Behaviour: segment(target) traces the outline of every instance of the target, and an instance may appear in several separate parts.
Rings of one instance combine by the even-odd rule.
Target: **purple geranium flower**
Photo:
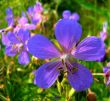
[[[30,60],[30,59],[27,47],[27,42],[30,37],[30,34],[28,30],[26,30],[20,29],[17,33],[9,32],[8,32],[6,36],[4,33],[2,40],[3,38],[4,45],[6,45],[6,47],[5,51],[6,55],[14,57],[12,56],[14,56],[19,53],[18,60],[20,64],[28,64]],[[7,41],[7,45],[6,43]]]
[[[89,70],[84,66],[78,63],[77,63],[76,59],[78,59],[88,61],[95,61],[103,57],[105,53],[104,44],[102,40],[101,39],[94,36],[90,37],[88,37],[83,40],[78,44],[79,41],[82,33],[82,28],[80,24],[76,21],[71,19],[62,19],[58,21],[55,28],[55,34],[56,38],[60,45],[62,49],[63,50],[57,50],[59,49],[55,47],[49,39],[39,34],[34,36],[30,39],[29,40],[27,45],[30,53],[36,57],[40,58],[41,59],[50,59],[55,58],[56,61],[45,63],[47,64],[42,65],[39,69],[34,72],[35,76],[34,83],[40,87],[43,88],[48,88],[55,82],[57,78],[60,74],[60,69],[65,70],[63,71],[67,72],[67,77],[70,84],[76,91],[80,91],[85,90],[88,88],[89,88],[93,81],[93,79],[92,75]]]
[[[106,85],[109,86],[110,84],[110,62],[109,62],[106,67],[103,68],[103,71],[105,75],[106,79]]]
[[[79,13],[75,13],[77,12],[70,14],[72,13],[68,10],[65,10],[62,15],[64,19],[68,19],[66,18],[72,19],[78,21],[79,21],[80,17],[78,14]]]
[[[108,24],[109,23],[105,22],[103,24],[103,30],[100,32],[100,36],[103,41],[107,38],[107,30]]]
[[[36,5],[33,7],[29,7],[27,11],[28,16],[32,23],[36,25],[37,23],[41,22],[42,18],[42,14],[43,8],[40,2],[36,2]]]

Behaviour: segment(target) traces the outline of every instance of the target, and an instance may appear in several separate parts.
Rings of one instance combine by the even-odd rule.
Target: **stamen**
[[[64,66],[64,60],[62,58],[62,63]]]
[[[78,71],[78,67],[77,64],[76,65],[74,65],[74,68],[73,65],[68,61],[68,65],[67,66],[68,66],[68,70],[73,74]],[[69,66],[68,65],[69,65]]]
[[[58,67],[58,70],[61,71],[63,70],[63,67]]]

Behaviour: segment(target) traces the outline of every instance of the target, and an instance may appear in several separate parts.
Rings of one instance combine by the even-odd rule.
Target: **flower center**
[[[20,44],[16,44],[12,45],[12,50],[14,50],[19,51],[20,49],[23,45],[21,42]]]
[[[68,58],[68,54],[65,54],[61,56],[60,59],[62,60],[66,60]]]

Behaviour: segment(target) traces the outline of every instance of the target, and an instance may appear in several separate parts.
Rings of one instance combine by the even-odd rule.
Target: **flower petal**
[[[100,37],[104,42],[107,37],[107,33],[102,31],[101,33],[100,31]]]
[[[9,46],[11,42],[10,41],[8,38],[8,36],[6,34],[2,33],[2,44],[8,46]]]
[[[24,16],[22,16],[18,21],[19,24],[23,26],[24,25],[27,23],[28,23],[28,19]]]
[[[53,44],[52,45],[51,41],[47,40],[49,39],[39,34],[38,34],[34,36],[30,39],[29,40],[27,45],[30,53],[35,56],[42,59],[46,59],[55,58],[60,56],[60,54]]]
[[[60,19],[56,25],[55,30],[55,34],[56,38],[61,45],[67,49],[71,49],[75,44],[76,46],[76,44],[79,40],[81,36],[82,32],[82,28],[80,24],[76,21],[71,19],[61,19],[61,21]]]
[[[16,33],[8,32],[7,35],[8,35],[8,39],[13,43],[15,44],[20,43],[19,39],[17,37]]]
[[[36,29],[36,25],[32,24],[25,24],[24,28],[25,26],[25,29],[31,30],[35,30]]]
[[[30,58],[28,52],[27,51],[23,51],[19,54],[18,59],[19,63],[22,64],[28,64],[30,62]]]
[[[72,64],[73,68],[77,68],[78,70],[74,72],[69,72],[68,75],[68,79],[71,86],[77,91],[81,91],[85,90],[90,87],[93,81],[93,79],[92,75],[89,70],[90,69],[88,69],[84,66],[80,64],[76,63],[74,63]]]
[[[18,51],[17,49],[13,48],[13,46],[7,46],[5,49],[5,53],[7,56],[11,56],[12,57],[16,55]]]
[[[35,5],[33,10],[35,14],[36,13],[41,13],[43,10],[42,4],[40,2],[36,2],[36,5]]]
[[[94,61],[99,60],[103,58],[105,54],[105,47],[104,43],[101,39],[94,36],[90,37],[88,37],[84,39],[84,40],[80,42],[78,46],[77,46],[75,51],[74,49],[72,53],[75,58],[88,61]]]
[[[16,26],[13,30],[14,33],[17,33],[20,29],[21,27],[20,26]]]
[[[71,16],[71,12],[69,10],[65,10],[65,12],[64,10],[62,15],[64,19],[66,19],[70,17]]]
[[[26,42],[30,37],[30,32],[28,30],[20,29],[17,34],[17,35],[22,42]]]
[[[109,77],[106,83],[107,87],[108,86],[110,85],[110,77]]]
[[[103,70],[104,73],[108,73],[106,72],[110,71],[110,67],[104,67]]]
[[[9,9],[6,9],[6,15],[7,13],[6,19],[8,23],[8,26],[12,26],[14,23],[13,13],[11,8],[7,8]]]
[[[62,64],[59,62],[50,62],[45,64],[44,64],[40,67],[39,68],[39,69],[34,72],[35,76],[34,83],[35,84],[42,88],[48,88],[53,85],[53,84],[56,80],[59,74],[59,70],[58,72],[57,67],[58,67]]]
[[[27,14],[30,20],[33,16],[33,10],[34,8],[33,7],[29,7],[27,11]]]
[[[76,20],[74,21],[79,21],[80,17],[78,13],[74,13],[71,15],[71,19]]]
[[[31,19],[32,24],[36,24],[35,25],[41,21],[42,19],[42,18],[41,14],[34,14],[36,15],[32,17],[34,18]]]

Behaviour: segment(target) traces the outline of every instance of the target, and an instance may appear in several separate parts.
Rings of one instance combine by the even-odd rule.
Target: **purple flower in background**
[[[27,42],[30,37],[30,34],[28,30],[26,30],[20,29],[17,33],[9,32],[8,32],[6,36],[4,33],[2,40],[3,38],[4,45],[6,45],[5,54],[9,56],[13,56],[12,57],[16,55],[17,54],[19,54],[18,59],[19,63],[22,64],[28,64],[30,61],[30,59],[27,47]],[[7,43],[9,44],[6,44]]]
[[[3,35],[3,33],[8,31],[8,30],[13,28],[14,26],[14,18],[13,13],[11,8],[7,8],[6,11],[6,19],[8,23],[8,27],[6,28],[0,29],[0,33],[2,33]]]
[[[100,37],[103,42],[107,37],[107,26],[108,26],[107,22],[104,22],[103,25],[103,29],[101,33],[100,31]],[[105,59],[106,52],[104,56],[105,57],[100,58],[102,59],[96,60],[99,62],[103,62]]]
[[[109,23],[105,22],[103,24],[103,30],[100,32],[100,36],[103,41],[107,38],[107,30],[108,24]]]
[[[80,17],[79,17],[78,13],[74,13],[70,14],[72,13],[68,10],[65,10],[62,15],[64,19],[68,19],[66,18],[72,19],[78,21],[79,21]]]
[[[105,75],[106,79],[106,85],[109,86],[110,84],[110,62],[109,62],[106,67],[103,68],[103,71]]]
[[[34,10],[35,13],[42,13],[43,12],[43,8],[41,3],[40,2],[36,2],[36,6],[35,4],[33,11]]]
[[[28,23],[28,19],[26,17],[25,13],[23,11],[22,16],[18,21],[18,22],[17,26],[14,28],[14,32],[18,32],[21,28],[25,30],[32,30],[36,29],[36,25],[32,24],[30,24]]]
[[[33,7],[29,7],[27,11],[27,12],[29,19],[32,19],[33,15]]]
[[[41,13],[43,12],[43,8],[40,2],[36,2],[36,5],[33,7],[29,7],[27,12],[28,16],[32,23],[36,25],[37,23],[41,22],[42,18],[42,14]]]
[[[76,59],[78,59],[88,61],[95,61],[103,57],[105,53],[105,50],[103,41],[101,41],[101,39],[94,36],[90,37],[88,37],[83,40],[78,44],[79,41],[82,33],[82,28],[80,24],[76,21],[71,19],[62,19],[58,21],[55,28],[55,34],[56,38],[60,45],[62,49],[61,51],[57,50],[59,49],[55,47],[49,39],[39,34],[34,36],[31,38],[29,40],[27,45],[30,53],[36,57],[40,58],[41,59],[49,59],[56,58],[56,61],[50,62],[47,63],[43,65],[37,70],[36,70],[34,74],[35,74],[34,84],[35,84],[42,88],[48,88],[55,82],[57,78],[60,74],[60,69],[65,70],[63,71],[67,72],[67,77],[70,84],[76,91],[80,91],[85,90],[88,88],[89,88],[93,81],[93,79],[92,75],[89,70],[84,66],[78,63],[77,63]],[[73,58],[73,62],[72,60]]]
[[[8,23],[8,26],[13,26],[14,24],[14,18],[13,13],[11,8],[7,8],[9,9],[6,9],[6,15],[7,13],[6,19]]]
[[[8,23],[8,27],[6,28],[0,29],[0,34],[2,34],[2,44],[5,45],[9,45],[10,44],[10,40],[9,42],[7,35],[5,33],[7,30],[12,29],[13,25],[14,27],[14,18],[13,13],[11,8],[7,8],[6,11],[6,15],[7,13],[6,19]]]

